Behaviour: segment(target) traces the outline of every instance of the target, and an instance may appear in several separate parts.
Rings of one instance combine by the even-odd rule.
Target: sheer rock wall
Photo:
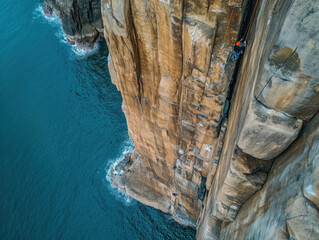
[[[246,211],[251,215],[262,214],[262,209],[241,210],[241,206],[260,188],[265,180],[273,159],[281,154],[297,137],[302,127],[319,109],[318,74],[316,66],[319,59],[318,49],[319,29],[316,23],[319,19],[318,2],[300,0],[290,1],[269,1],[265,0],[259,2],[248,36],[248,45],[238,74],[236,90],[233,97],[228,125],[220,161],[213,183],[200,217],[197,235],[199,239],[278,239],[268,236],[268,232],[274,228],[279,229],[274,224],[260,225],[259,233],[241,234],[239,228],[241,223],[236,214]],[[267,180],[284,187],[291,175],[283,171],[285,164],[288,170],[290,162],[282,161],[280,177],[273,181],[271,175]],[[233,228],[231,227],[234,220],[234,224],[238,227],[236,237],[227,237]],[[310,143],[304,142],[299,148],[307,148]],[[304,169],[310,176],[312,170]],[[221,228],[223,233],[220,238],[219,234]],[[276,172],[276,163],[272,169]],[[228,225],[227,230],[222,229]],[[307,239],[298,237],[294,239]],[[268,194],[272,194],[270,188]],[[294,180],[289,183],[294,184]],[[285,194],[283,190],[280,194]]]
[[[224,134],[226,122],[222,120],[222,116],[230,80],[233,73],[234,64],[226,61],[236,40],[243,12],[241,0],[225,1],[201,1],[189,0],[185,1],[133,0],[102,0],[102,12],[106,39],[110,51],[109,66],[112,79],[123,96],[123,110],[126,116],[130,136],[136,148],[131,160],[132,165],[126,170],[121,182],[127,193],[142,202],[170,213],[179,221],[185,224],[195,225],[206,189],[205,184],[209,187],[216,170]]]

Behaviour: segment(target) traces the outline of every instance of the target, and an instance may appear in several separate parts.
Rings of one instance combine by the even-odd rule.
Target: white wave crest
[[[122,160],[123,162],[123,160],[127,154],[132,153],[134,149],[134,145],[132,140],[130,139],[123,143],[122,148],[121,154],[115,159],[109,161],[105,167],[106,177],[107,184],[110,191],[115,197],[118,200],[123,202],[127,205],[129,205],[133,203],[133,199],[126,194],[123,190],[113,185],[112,184],[112,180],[111,173]],[[123,174],[119,172],[118,174]]]
[[[60,19],[55,12],[53,12],[51,17],[47,16],[44,12],[43,8],[43,4],[39,3],[37,3],[35,8],[33,12],[33,19],[35,19],[42,22],[43,23],[49,23],[51,26],[56,27],[61,27],[62,29],[62,24]]]
[[[99,47],[99,45],[97,42],[92,49],[84,49],[80,48],[76,45],[71,45],[72,51],[74,53],[78,56],[81,57],[87,57],[94,54],[98,51]]]

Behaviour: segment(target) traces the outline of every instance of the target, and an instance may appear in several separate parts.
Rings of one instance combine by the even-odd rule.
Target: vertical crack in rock
[[[134,25],[134,21],[131,22],[132,30],[131,28],[132,34],[132,41],[134,52],[134,61],[136,65],[136,80],[137,84],[138,96],[139,104],[141,104],[143,93],[143,86],[142,79],[140,78],[144,77],[141,75],[141,64],[139,54],[138,48],[139,49],[138,45],[138,41],[136,35],[136,30]],[[130,16],[133,16],[132,11],[132,7],[131,2],[129,2]]]
[[[257,220],[261,219],[262,210],[245,208],[243,211],[241,206],[247,201],[259,204],[253,196],[261,187],[266,179],[265,173],[257,171],[259,164],[269,163],[266,169],[268,173],[273,159],[281,155],[294,141],[298,141],[303,121],[314,115],[319,110],[312,104],[306,104],[310,99],[318,104],[318,93],[308,88],[309,84],[316,84],[317,80],[307,76],[313,76],[315,69],[309,66],[316,62],[318,52],[313,45],[305,46],[314,40],[305,39],[307,35],[295,38],[295,28],[304,33],[313,28],[312,24],[300,25],[296,12],[303,14],[309,11],[300,1],[263,1],[258,7],[248,37],[248,46],[237,75],[236,89],[233,95],[228,124],[228,128],[219,165],[207,198],[207,203],[201,213],[199,220],[197,236],[198,239],[262,239],[266,237],[264,233],[269,231],[271,227],[266,224],[261,228]],[[273,55],[278,52],[282,55],[286,46],[294,50],[279,64],[281,67],[272,64]],[[280,221],[281,227],[272,232],[272,238],[281,239],[288,234],[285,227],[286,221]],[[287,81],[280,81],[281,87],[276,81],[276,86],[271,85],[274,81],[265,83],[265,79],[270,79],[269,75],[278,78],[290,79]],[[242,160],[249,158],[256,168],[247,173],[243,167],[247,165],[247,161]],[[248,221],[245,230],[241,230],[244,221]],[[255,98],[262,88],[262,98]],[[290,177],[283,172],[283,180]],[[260,230],[249,228],[255,224]],[[260,192],[269,191],[264,186]],[[306,52],[312,52],[311,57],[307,56]],[[284,96],[281,88],[287,92]],[[269,206],[265,207],[265,211],[269,211]],[[292,107],[292,102],[298,104]],[[305,229],[304,234],[310,233]],[[295,182],[297,188],[299,180]],[[238,214],[242,214],[238,221]],[[284,103],[278,101],[283,99]],[[273,180],[268,178],[267,182]]]

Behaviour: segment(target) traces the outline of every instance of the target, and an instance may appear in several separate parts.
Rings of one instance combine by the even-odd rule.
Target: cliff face
[[[48,16],[52,15],[53,11],[59,16],[62,22],[62,26],[68,40],[72,44],[76,44],[80,47],[85,48],[92,48],[99,38],[101,33],[103,33],[103,26],[101,14],[101,0],[45,0],[43,5],[44,11]]]
[[[241,1],[215,1],[211,2],[185,1],[113,0],[102,0],[102,12],[106,39],[110,51],[109,68],[114,83],[123,96],[123,110],[126,116],[130,136],[134,143],[136,149],[131,158],[132,165],[126,169],[124,176],[118,180],[127,193],[142,202],[170,213],[178,220],[186,224],[194,225],[201,209],[203,197],[213,178],[218,162],[227,121],[222,118],[229,85],[235,64],[227,61],[237,35],[243,13]]]
[[[290,239],[318,239],[319,171],[318,159],[319,123],[319,82],[317,69],[319,57],[319,2],[312,0],[262,0],[258,1],[224,0],[201,1],[193,0],[101,0],[101,10],[91,11],[97,20],[102,15],[105,36],[110,52],[108,65],[112,80],[123,97],[123,108],[127,121],[130,136],[134,143],[136,150],[112,171],[114,184],[125,190],[127,194],[146,204],[171,214],[178,221],[184,224],[197,226],[197,239]],[[82,28],[73,27],[87,23],[87,19],[73,16],[84,16],[86,3],[91,4],[99,1],[63,1],[63,7],[59,1],[46,0],[61,17],[65,29],[71,26],[72,31],[65,30],[68,36],[81,36],[79,42],[87,38],[80,34]],[[237,65],[229,60],[233,43],[248,32],[246,52]],[[123,174],[117,175],[118,170],[123,170]],[[93,27],[96,34],[100,31]]]
[[[262,185],[266,178],[269,167],[274,158],[280,155],[297,137],[304,121],[307,122],[318,110],[318,80],[316,65],[319,56],[316,44],[318,37],[318,27],[315,23],[319,18],[317,10],[319,5],[312,1],[265,1],[259,2],[248,36],[248,44],[237,79],[236,91],[232,101],[228,127],[219,165],[210,191],[199,221],[198,232],[198,239],[217,239],[221,228],[235,220],[238,212],[241,207]],[[238,239],[268,239],[268,233],[274,225],[262,225],[259,237],[251,238],[238,234]],[[279,186],[283,185],[292,177],[286,172],[281,172],[281,178],[274,180]],[[283,162],[282,164],[289,168],[289,162]],[[306,148],[308,143],[304,143],[300,148]],[[255,215],[254,209],[250,209],[250,214]],[[280,221],[285,221],[283,216]],[[266,180],[272,181],[271,177]],[[264,211],[260,209],[260,214]]]

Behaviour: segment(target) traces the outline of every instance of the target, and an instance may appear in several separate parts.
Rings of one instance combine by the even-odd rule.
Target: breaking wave
[[[128,139],[122,144],[121,149],[121,154],[116,158],[112,160],[108,161],[108,162],[105,168],[107,185],[111,193],[115,196],[117,200],[124,202],[126,205],[130,205],[133,201],[133,199],[126,194],[123,190],[117,187],[112,185],[111,173],[116,167],[125,157],[127,154],[132,153],[134,149],[134,145],[132,140]]]
[[[99,48],[99,44],[98,43],[94,45],[93,49],[85,49],[80,48],[76,45],[71,45],[68,41],[66,36],[62,28],[62,25],[61,20],[58,15],[54,12],[53,12],[51,17],[48,17],[44,12],[43,8],[43,4],[39,3],[38,3],[35,8],[33,12],[33,19],[34,19],[41,22],[42,23],[48,24],[56,30],[55,35],[58,39],[60,43],[68,46],[74,54],[78,57],[83,58],[90,56],[97,52]],[[74,56],[70,56],[71,60]]]

